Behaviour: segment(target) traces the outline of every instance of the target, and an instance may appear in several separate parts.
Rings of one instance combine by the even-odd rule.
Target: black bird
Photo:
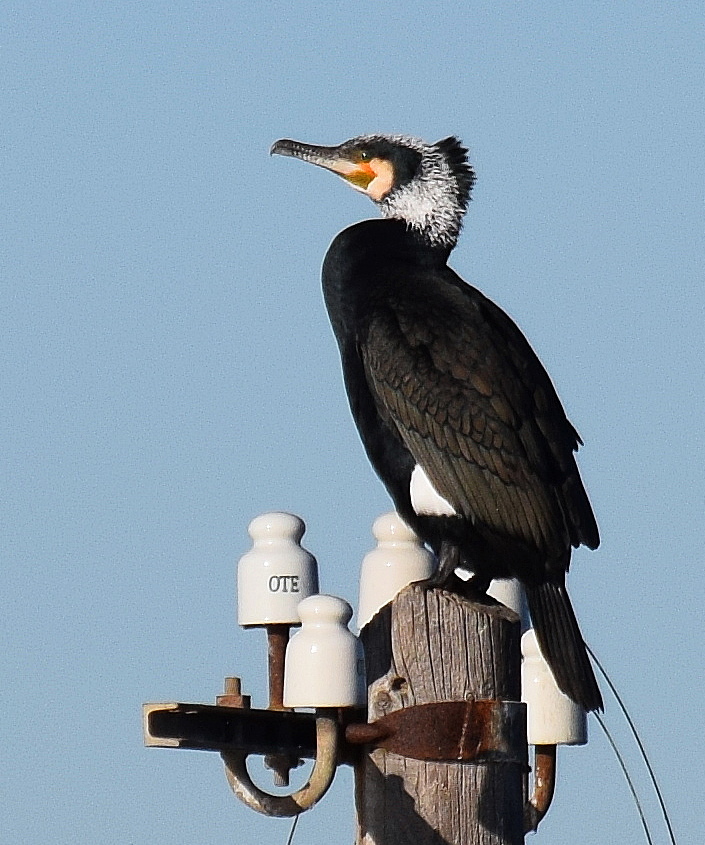
[[[548,374],[518,327],[505,313],[446,265],[457,240],[475,179],[466,150],[455,136],[430,144],[408,136],[365,135],[329,148],[280,139],[270,152],[298,158],[337,173],[378,205],[384,219],[365,220],[344,230],[333,241],[324,260],[322,276],[324,296],[339,348],[351,410],[369,459],[391,495],[398,512],[439,557],[439,568],[431,582],[461,592],[463,583],[454,573],[459,566],[473,572],[473,587],[484,592],[492,578],[516,577],[523,583],[538,641],[561,690],[588,711],[602,709],[602,700],[564,582],[573,546],[598,547],[598,528],[574,458],[580,440],[563,409]]]

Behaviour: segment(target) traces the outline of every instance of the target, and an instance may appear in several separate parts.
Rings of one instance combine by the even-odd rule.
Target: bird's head
[[[475,178],[474,172],[467,160],[467,151],[455,136],[430,144],[412,137],[397,135],[367,135],[354,138],[334,147],[310,145],[290,140],[279,140],[271,147],[271,153],[298,158],[337,173],[354,188],[370,197],[379,207],[383,216],[402,220],[420,237],[431,245],[451,249],[456,243]]]

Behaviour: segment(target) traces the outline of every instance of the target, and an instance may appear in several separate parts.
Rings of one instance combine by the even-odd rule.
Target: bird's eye
[[[361,162],[362,161],[366,162],[371,160],[372,156],[370,152],[366,150],[360,150],[359,154],[359,158]]]

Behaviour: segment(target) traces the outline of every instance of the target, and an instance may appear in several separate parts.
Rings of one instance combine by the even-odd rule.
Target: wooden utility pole
[[[370,723],[400,709],[443,702],[496,701],[520,702],[520,621],[516,614],[504,606],[475,603],[449,592],[409,585],[361,630],[367,665],[369,719]],[[527,754],[522,724],[515,734],[514,746],[510,754],[480,756],[479,761],[416,759],[379,748],[366,752],[356,769],[357,845],[520,845],[524,840],[524,809]]]

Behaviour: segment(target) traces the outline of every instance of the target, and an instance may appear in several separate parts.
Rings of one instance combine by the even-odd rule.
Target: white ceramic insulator
[[[258,516],[249,524],[248,531],[253,540],[253,548],[239,560],[237,577],[238,621],[241,626],[276,624],[299,624],[297,608],[302,599],[318,592],[317,564],[315,558],[299,544],[306,528],[302,519],[289,513],[273,512]]]
[[[522,632],[526,631],[529,626],[529,614],[524,590],[520,582],[516,579],[495,579],[491,583],[487,593],[492,597],[511,609],[519,615],[521,620],[521,628]]]
[[[320,594],[308,598],[301,602],[298,609],[302,627],[291,637],[286,650],[283,699],[285,707],[336,707],[363,706],[366,700],[364,653],[361,641],[346,627],[353,614],[351,606],[341,598]]]
[[[583,709],[560,691],[549,667],[542,655],[533,629],[529,629],[522,637],[522,700],[527,704],[527,733],[528,743],[532,745],[582,745],[587,743],[587,717]]]
[[[377,547],[368,553],[363,560],[361,569],[357,624],[360,629],[385,605],[393,599],[399,591],[410,583],[430,577],[436,569],[435,557],[423,545],[417,536],[395,511],[380,516],[374,523],[372,532],[378,543]]]

